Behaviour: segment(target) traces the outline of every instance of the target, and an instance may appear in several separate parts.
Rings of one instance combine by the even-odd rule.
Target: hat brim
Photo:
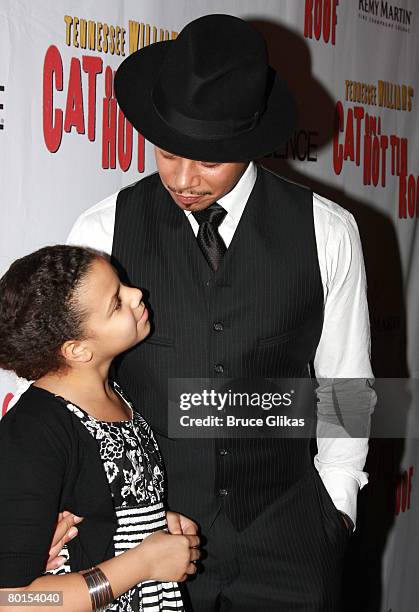
[[[175,41],[164,41],[154,43],[132,54],[123,61],[116,72],[114,83],[115,94],[119,105],[125,116],[135,128],[149,141],[160,148],[179,156],[196,160],[214,162],[234,162],[251,160],[273,152],[277,147],[287,140],[297,126],[297,113],[295,101],[284,82],[275,73],[265,110],[255,127],[248,131],[226,138],[219,138],[212,140],[196,138],[182,132],[165,122],[155,109],[152,98],[153,87],[166,54]]]

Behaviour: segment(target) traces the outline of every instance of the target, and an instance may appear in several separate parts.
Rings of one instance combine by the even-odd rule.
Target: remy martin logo
[[[396,29],[402,31],[409,32],[412,24],[413,16],[413,11],[393,4],[385,0],[358,0],[358,14],[361,19],[380,25]]]

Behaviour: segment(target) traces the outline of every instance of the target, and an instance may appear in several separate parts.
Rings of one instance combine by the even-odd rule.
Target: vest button
[[[224,448],[220,449],[219,450],[219,454],[223,456],[227,455],[228,454],[228,450],[226,449],[222,449]]]
[[[224,497],[228,495],[228,493],[227,489],[222,488],[220,489],[219,490],[219,496]]]
[[[224,366],[221,364],[216,364],[214,367],[215,372],[219,374],[220,374],[224,372]]]
[[[224,327],[222,323],[221,322],[217,322],[213,324],[213,329],[218,332],[223,331]]]
[[[207,280],[205,283],[206,288],[207,287],[210,287],[211,283],[211,280]]]

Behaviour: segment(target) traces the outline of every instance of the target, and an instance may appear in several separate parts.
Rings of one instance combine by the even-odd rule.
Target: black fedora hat
[[[214,14],[201,17],[187,24],[175,40],[154,43],[132,54],[123,61],[116,72],[114,84],[116,98],[125,116],[142,135],[158,147],[182,157],[211,162],[246,161],[270,153],[288,138],[296,125],[297,114],[295,102],[286,85],[268,63],[265,41],[258,31],[245,21],[229,15]]]

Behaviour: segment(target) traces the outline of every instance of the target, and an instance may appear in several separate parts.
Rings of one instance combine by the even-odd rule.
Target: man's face
[[[179,207],[184,210],[196,211],[203,210],[232,190],[246,169],[249,162],[239,162],[217,163],[191,160],[177,156],[155,146],[155,154],[158,171],[163,184]]]

